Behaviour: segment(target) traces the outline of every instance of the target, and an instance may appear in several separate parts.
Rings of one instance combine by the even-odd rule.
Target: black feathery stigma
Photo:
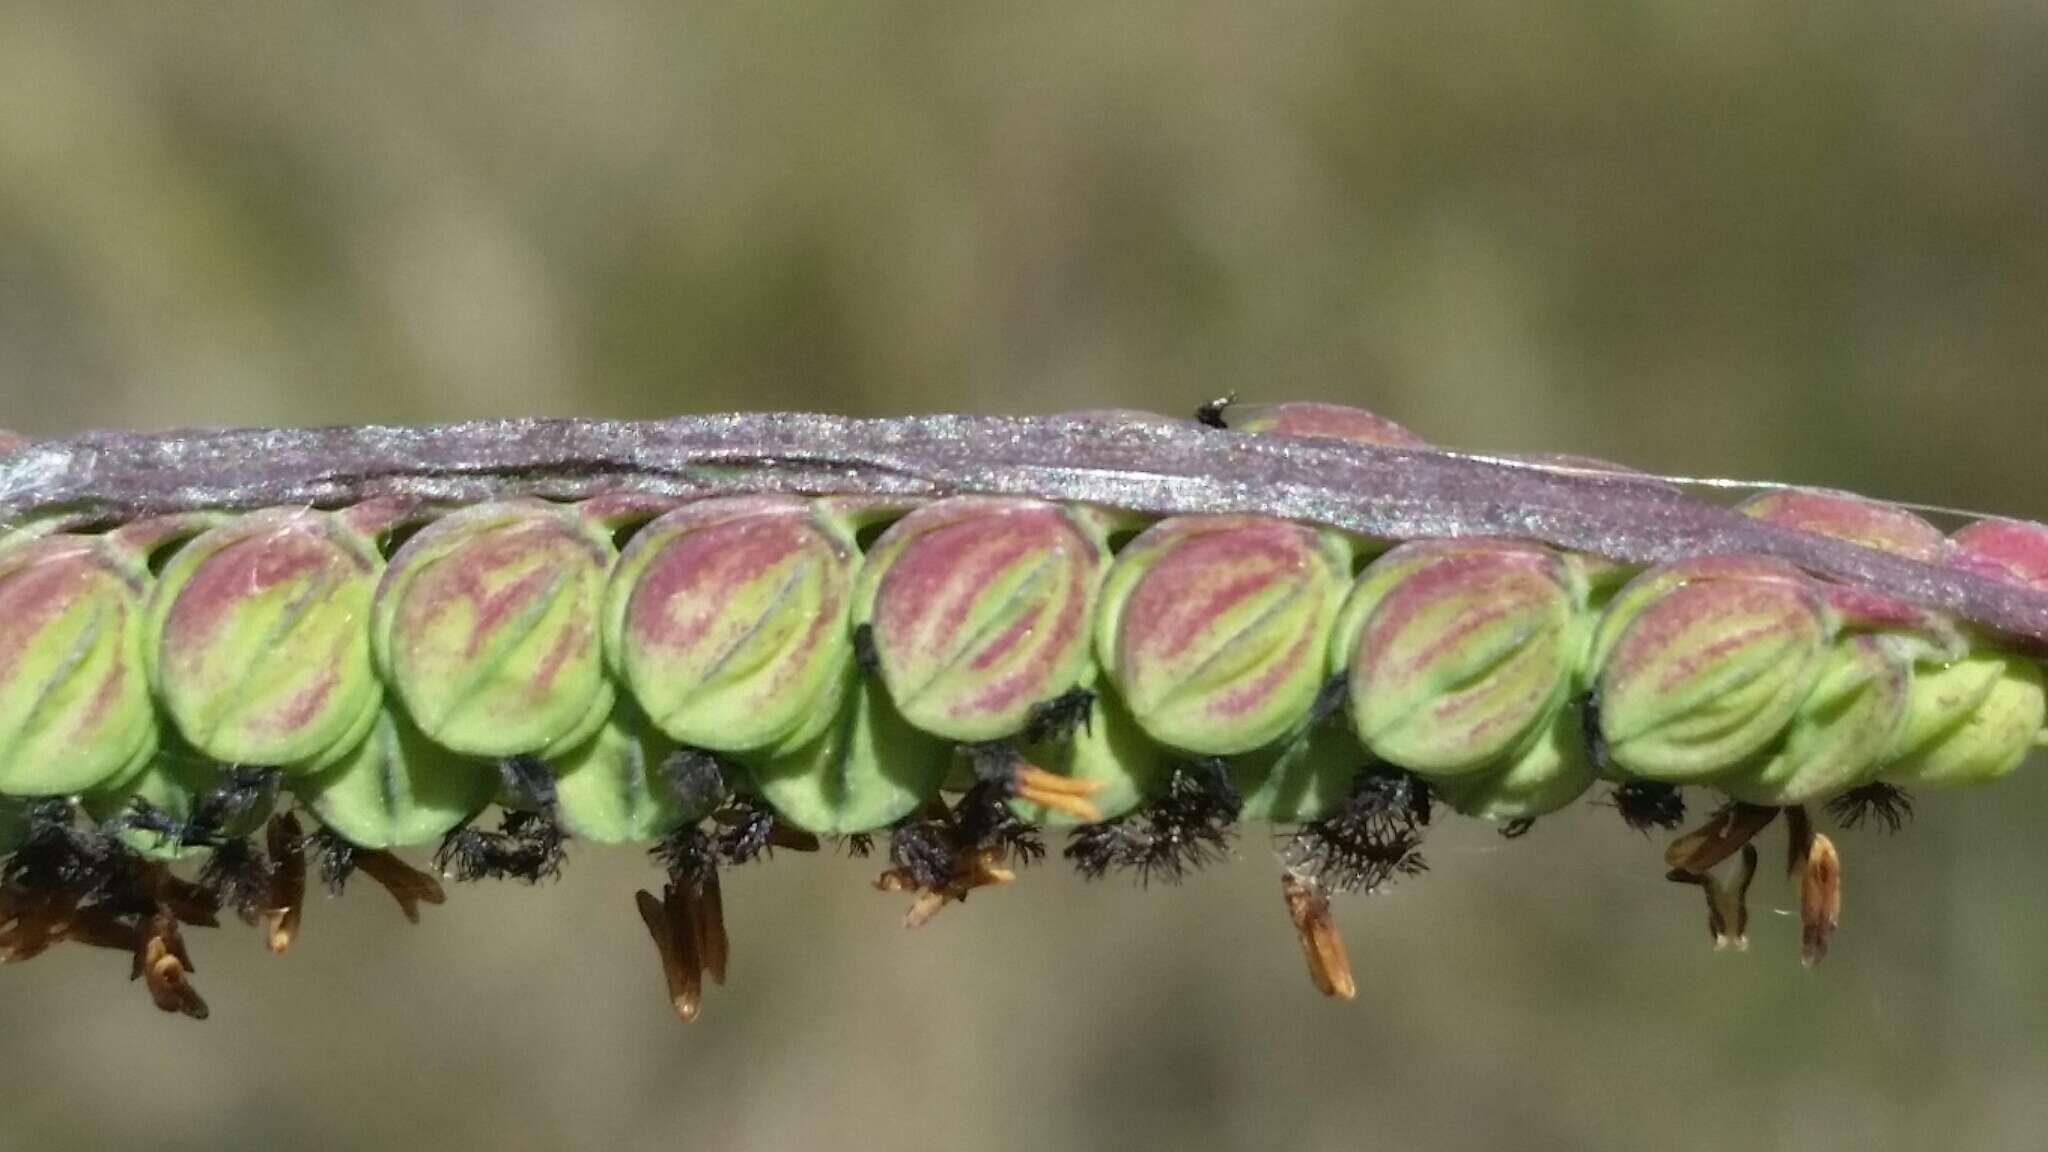
[[[511,809],[503,814],[497,831],[485,832],[466,820],[445,836],[433,859],[437,869],[463,883],[484,879],[515,879],[532,885],[543,879],[557,879],[566,854],[563,831],[550,814]]]
[[[1226,857],[1231,831],[1243,803],[1223,759],[1208,758],[1176,766],[1161,797],[1129,816],[1074,829],[1062,854],[1086,879],[1101,879],[1112,871],[1133,871],[1142,887],[1156,879],[1169,884],[1178,883],[1189,872]]]
[[[778,818],[773,809],[757,796],[734,794],[717,814],[717,821],[721,826],[715,841],[716,855],[721,862],[735,865],[772,857],[777,831]]]
[[[51,799],[33,802],[28,809],[28,832],[21,846],[0,865],[0,881],[9,887],[38,893],[71,897],[83,902],[113,898],[130,904],[142,861],[107,829],[80,828],[74,805],[67,800]],[[143,900],[138,910],[147,910],[148,902]]]
[[[1881,824],[1888,833],[1895,833],[1913,818],[1913,805],[1910,795],[1902,789],[1884,782],[1872,782],[1857,787],[1828,801],[1826,807],[1830,815],[1844,828],[1857,831],[1866,823]]]
[[[702,827],[695,824],[688,824],[671,832],[649,850],[649,856],[663,868],[672,882],[698,892],[715,879],[718,865],[718,850]]]
[[[955,869],[956,845],[950,821],[945,813],[915,815],[902,820],[891,829],[889,841],[889,859],[892,869],[899,871],[920,889],[937,890],[950,883]]]
[[[307,836],[305,846],[316,862],[321,882],[331,896],[341,896],[348,880],[355,873],[357,850],[355,846],[339,834],[323,825]]]
[[[225,840],[211,852],[198,877],[198,887],[213,898],[219,907],[232,910],[246,923],[253,924],[267,905],[276,869],[250,837],[237,837]]]
[[[1290,869],[1314,878],[1332,891],[1371,892],[1398,877],[1420,874],[1428,868],[1419,850],[1434,801],[1427,783],[1409,773],[1388,767],[1360,774],[1338,812],[1300,827],[1289,839],[1281,855]]]
[[[1076,732],[1091,724],[1095,693],[1087,688],[1074,687],[1054,698],[1034,705],[1028,713],[1021,737],[1026,744],[1057,743],[1070,740]]]

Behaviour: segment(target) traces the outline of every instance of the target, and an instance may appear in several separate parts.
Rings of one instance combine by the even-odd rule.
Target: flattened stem
[[[622,491],[661,495],[744,492],[901,497],[977,493],[1084,502],[1146,513],[1248,512],[1314,523],[1389,541],[1427,537],[1514,536],[1639,564],[1707,554],[1757,554],[1956,616],[2036,649],[2048,649],[2048,593],[1967,571],[1928,564],[1740,515],[1645,477],[1563,470],[1441,451],[1234,432],[1163,422],[953,415],[868,419],[809,414],[747,413],[655,421],[507,420],[431,426],[92,434],[30,444],[0,459],[0,525],[56,514],[86,522],[196,509],[301,504],[336,506],[382,495],[464,503],[517,494],[572,498]]]

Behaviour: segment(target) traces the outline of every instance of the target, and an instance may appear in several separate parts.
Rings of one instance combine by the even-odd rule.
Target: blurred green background
[[[91,426],[406,421],[521,413],[644,416],[735,408],[1026,411],[1128,405],[1181,412],[1214,393],[1357,402],[1459,447],[1588,453],[1673,472],[1769,476],[2048,519],[2042,368],[2048,348],[2048,8],[2030,3],[1646,1],[1636,3],[460,5],[0,5],[0,424],[47,436]],[[1509,845],[1474,825],[1438,828],[1428,875],[1340,907],[1363,992],[1341,1007],[1309,989],[1263,836],[1179,890],[1086,884],[1051,866],[905,935],[901,900],[866,889],[873,864],[787,856],[728,878],[736,973],[692,1027],[672,1021],[630,894],[654,874],[634,852],[581,852],[559,885],[463,889],[415,930],[370,886],[312,909],[300,947],[279,961],[239,931],[194,939],[211,1023],[159,1017],[115,956],[66,950],[0,976],[0,1148],[651,1148],[2032,1148],[2048,1124],[2048,851],[2039,840],[2048,774],[2037,770],[1979,794],[1927,796],[1906,833],[1845,835],[1847,909],[1834,956],[1802,972],[1791,892],[1773,873],[1759,883],[1751,954],[1711,955],[1698,894],[1660,880],[1660,848],[1590,804]]]

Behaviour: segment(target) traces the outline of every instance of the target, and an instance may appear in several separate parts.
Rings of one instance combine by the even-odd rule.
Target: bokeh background
[[[1015,411],[1127,405],[1179,412],[1216,393],[1358,402],[1460,447],[1588,453],[1672,472],[1767,476],[2047,519],[2048,8],[2021,0],[1635,3],[317,5],[313,3],[0,5],[0,424],[47,436],[93,426],[410,421],[520,413],[644,416],[735,408]],[[689,1028],[672,1021],[630,894],[654,874],[634,852],[581,852],[558,885],[463,889],[415,930],[371,887],[313,908],[300,947],[279,961],[238,932],[194,940],[214,1019],[201,1027],[153,1013],[117,957],[66,950],[0,975],[0,1148],[1577,1148],[2032,1148],[2048,1124],[2046,763],[1981,794],[1929,796],[1902,835],[1847,834],[1847,908],[1834,956],[1802,972],[1790,891],[1773,873],[1759,884],[1751,953],[1711,955],[1697,893],[1660,880],[1660,848],[1589,803],[1510,845],[1473,825],[1438,829],[1427,875],[1341,907],[1363,993],[1340,1007],[1309,990],[1263,837],[1178,890],[1085,884],[1053,866],[905,934],[901,899],[868,891],[869,863],[784,856],[727,880],[736,973]]]

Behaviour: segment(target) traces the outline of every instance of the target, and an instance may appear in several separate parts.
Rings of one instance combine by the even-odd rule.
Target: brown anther
[[[1013,779],[1013,792],[1017,797],[1050,809],[1068,814],[1085,823],[1099,823],[1103,817],[1098,807],[1085,798],[1103,789],[1103,781],[1079,780],[1054,773],[1027,764],[1016,768]]]
[[[1327,892],[1313,879],[1289,872],[1282,875],[1282,888],[1287,910],[1302,946],[1313,985],[1325,996],[1346,1000],[1356,998],[1356,986],[1345,946],[1336,925]]]
[[[20,963],[34,958],[67,937],[77,912],[75,901],[67,897],[20,898],[10,909],[5,921],[0,923],[0,963]]]
[[[718,985],[724,985],[729,955],[729,943],[723,917],[721,885],[716,872],[709,872],[701,884],[693,889],[686,885],[683,889],[683,907],[687,913],[695,948],[706,974]]]
[[[142,944],[141,927],[133,921],[103,907],[79,909],[66,929],[63,938],[67,942],[119,951],[133,955]]]
[[[1829,837],[1815,832],[1811,837],[1800,872],[1802,939],[1802,964],[1811,967],[1825,957],[1833,933],[1838,925],[1841,899],[1841,866],[1838,852]]]
[[[1714,873],[1699,875],[1675,869],[1666,877],[1672,881],[1699,886],[1704,890],[1708,912],[1708,925],[1716,951],[1732,949],[1742,951],[1748,948],[1747,928],[1748,918],[1746,896],[1758,866],[1759,854],[1754,843],[1742,845],[1731,882]]]
[[[294,815],[287,813],[272,819],[266,830],[266,844],[272,867],[265,904],[260,914],[260,928],[267,948],[274,954],[284,954],[296,938],[304,910],[306,871],[303,830]]]
[[[418,924],[421,904],[440,906],[446,901],[445,891],[439,881],[431,875],[413,868],[394,854],[380,850],[366,850],[355,853],[354,862],[357,869],[384,888],[398,903],[404,916],[410,923]]]
[[[658,950],[672,1007],[679,1019],[687,1023],[695,1018],[701,1006],[702,986],[702,968],[695,950],[694,936],[685,924],[680,924],[674,912],[675,888],[671,885],[664,889],[664,898],[658,898],[644,889],[636,893],[636,904],[643,921]]]
[[[162,1011],[180,1014],[203,1021],[210,1014],[207,1006],[191,984],[189,977],[194,970],[180,933],[178,916],[167,907],[161,907],[145,922],[135,956],[135,975],[142,978],[153,1002]]]
[[[814,834],[778,820],[771,826],[767,842],[771,847],[793,851],[809,853],[820,851],[821,846],[819,838]]]
[[[1704,876],[1747,844],[1778,815],[1779,809],[1739,803],[1721,809],[1701,827],[1674,840],[1666,849],[1666,863],[1673,870],[1695,876]]]

